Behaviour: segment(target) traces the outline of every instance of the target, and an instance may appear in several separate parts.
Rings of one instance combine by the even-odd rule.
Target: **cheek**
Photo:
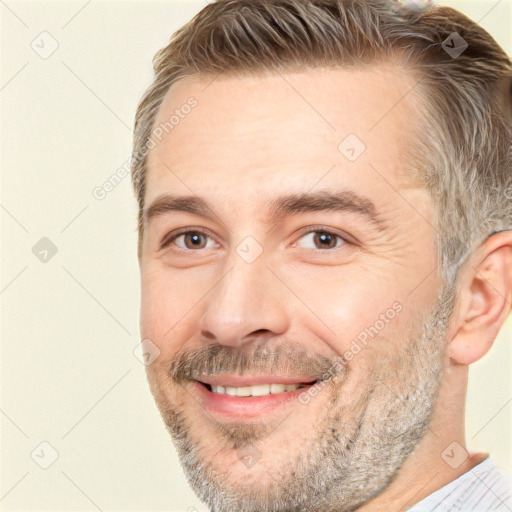
[[[161,339],[164,333],[174,325],[173,319],[170,315],[170,309],[166,306],[170,302],[169,297],[152,288],[141,288],[141,295],[140,322],[141,337],[153,340],[157,340]]]
[[[141,337],[150,339],[159,346],[162,351],[169,352],[170,347],[177,346],[194,335],[194,327],[197,323],[202,313],[202,301],[211,285],[207,275],[198,276],[195,272],[182,272],[159,268],[154,269],[149,266],[141,269],[141,292],[140,323]]]
[[[299,300],[296,307],[303,312],[300,316],[304,319],[309,318],[308,328],[329,342],[332,349],[340,356],[348,350],[355,339],[362,343],[380,335],[393,338],[403,329],[404,325],[402,317],[404,313],[403,292],[397,284],[386,281],[353,266],[342,268],[317,267],[306,273],[296,271],[293,276],[289,273],[285,281],[294,283],[293,289]]]

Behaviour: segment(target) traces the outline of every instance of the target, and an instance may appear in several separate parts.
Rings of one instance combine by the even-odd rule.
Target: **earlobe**
[[[504,231],[491,236],[478,248],[464,265],[461,273],[457,312],[453,320],[457,323],[452,327],[455,332],[449,343],[448,354],[451,360],[456,364],[469,364],[483,357],[491,347],[503,324],[511,310],[512,298],[512,231]]]

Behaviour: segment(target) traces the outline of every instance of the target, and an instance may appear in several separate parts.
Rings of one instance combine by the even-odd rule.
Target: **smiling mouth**
[[[196,395],[206,411],[220,421],[237,419],[239,421],[253,421],[257,419],[263,421],[266,416],[278,411],[283,407],[290,407],[294,404],[302,404],[300,396],[322,380],[313,376],[253,375],[216,374],[204,377],[200,380],[193,380],[191,389]]]

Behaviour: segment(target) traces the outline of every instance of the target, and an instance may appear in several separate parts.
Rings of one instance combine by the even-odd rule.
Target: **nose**
[[[233,346],[240,346],[257,338],[270,337],[281,334],[286,331],[289,325],[289,317],[286,310],[286,289],[266,265],[263,256],[252,263],[248,263],[235,254],[231,262],[220,281],[211,290],[204,299],[205,309],[200,322],[201,335],[203,340]]]

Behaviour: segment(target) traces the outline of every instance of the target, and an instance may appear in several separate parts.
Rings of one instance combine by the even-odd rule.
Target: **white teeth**
[[[271,393],[271,385],[265,384],[261,384],[263,385],[258,385],[250,386],[251,392],[250,394],[253,396],[263,396],[267,395]]]
[[[291,384],[287,385],[274,383],[272,384],[265,384],[249,386],[232,387],[230,386],[211,386],[213,393],[224,394],[231,396],[245,397],[254,396],[263,396],[267,395],[294,391],[304,385],[296,384]]]
[[[245,386],[247,387],[238,387],[234,388],[236,391],[236,396],[247,396],[251,394],[251,387],[249,386]]]
[[[286,386],[282,384],[271,384],[270,388],[270,392],[273,394],[285,392],[286,390]]]

